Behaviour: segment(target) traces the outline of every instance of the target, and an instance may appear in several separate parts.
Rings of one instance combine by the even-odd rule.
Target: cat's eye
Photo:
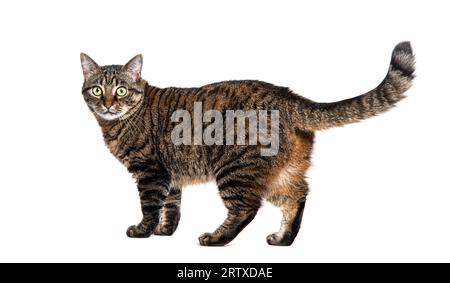
[[[116,92],[117,96],[122,97],[126,95],[127,95],[128,91],[127,88],[123,87],[118,87],[120,88],[117,88]]]
[[[91,89],[91,94],[96,97],[100,97],[103,93],[103,91],[100,87],[96,86]]]

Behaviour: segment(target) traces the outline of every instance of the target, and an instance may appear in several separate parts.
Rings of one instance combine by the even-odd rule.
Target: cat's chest
[[[147,140],[133,140],[135,141],[116,139],[118,140],[104,141],[111,154],[115,156],[121,163],[127,167],[131,166],[129,165],[139,161],[151,159],[153,150],[152,151],[151,143]]]
[[[123,163],[128,161],[129,158],[128,158],[126,154],[122,154],[123,150],[123,146],[120,145],[120,141],[118,140],[111,140],[109,141],[105,140],[105,144],[108,149],[112,155],[116,157],[117,159]]]

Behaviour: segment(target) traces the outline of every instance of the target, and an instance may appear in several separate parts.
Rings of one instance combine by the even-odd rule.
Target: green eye
[[[91,94],[94,96],[98,97],[102,95],[103,93],[102,89],[100,87],[96,86],[91,89]]]
[[[119,87],[118,89],[117,87],[116,93],[117,95],[122,97],[126,95],[128,91],[125,87]]]

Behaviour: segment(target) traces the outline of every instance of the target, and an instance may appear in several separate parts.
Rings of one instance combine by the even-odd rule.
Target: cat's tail
[[[392,54],[389,70],[385,78],[378,87],[362,95],[341,101],[330,103],[302,103],[301,109],[296,111],[299,115],[298,127],[308,131],[313,131],[326,129],[360,121],[391,109],[396,103],[404,98],[404,93],[411,87],[415,69],[414,65],[415,61],[412,48],[409,42],[402,42],[395,47]]]

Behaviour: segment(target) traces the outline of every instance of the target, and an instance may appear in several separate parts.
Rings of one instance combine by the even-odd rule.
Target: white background
[[[0,142],[0,261],[80,261],[211,262],[232,261],[247,262],[450,261],[450,187],[448,175],[449,145],[448,123],[450,44],[447,30],[450,25],[448,1],[313,1],[304,4],[298,1],[1,1],[0,104],[1,137]],[[144,54],[143,77],[156,86],[198,86],[212,82],[231,79],[257,79],[292,88],[295,92],[317,101],[335,101],[358,95],[377,86],[386,73],[392,47],[401,40],[410,40],[417,56],[417,79],[406,100],[391,112],[357,124],[318,133],[309,178],[311,189],[300,234],[293,246],[283,248],[267,246],[265,236],[278,229],[282,213],[266,203],[255,219],[229,246],[222,248],[206,248],[198,245],[197,237],[204,232],[215,230],[225,217],[225,211],[213,184],[189,187],[183,193],[181,226],[173,237],[153,237],[141,240],[127,239],[125,229],[141,219],[137,190],[130,176],[104,146],[99,127],[84,103],[80,92],[82,81],[79,52],[86,52],[100,64],[122,64],[138,53]]]

